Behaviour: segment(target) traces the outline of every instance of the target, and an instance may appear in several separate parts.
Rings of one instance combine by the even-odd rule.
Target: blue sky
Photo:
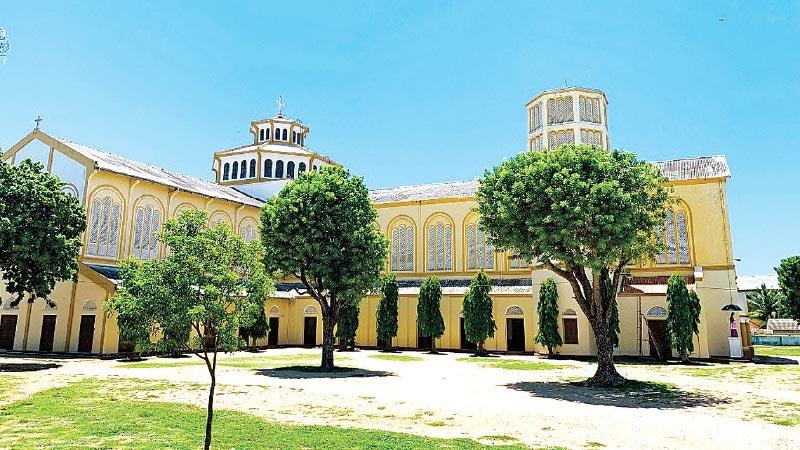
[[[669,2],[660,4],[653,2],[526,2],[418,1],[205,3],[201,2],[36,2],[5,3],[0,10],[0,26],[6,29],[13,47],[0,71],[0,146],[8,148],[31,130],[35,116],[43,115],[42,129],[51,134],[189,174],[209,178],[212,152],[250,142],[249,121],[273,115],[277,95],[285,97],[287,113],[311,125],[307,145],[344,163],[373,187],[475,178],[487,168],[525,148],[526,128],[525,103],[539,91],[568,84],[599,88],[608,94],[612,146],[633,151],[647,160],[726,154],[733,172],[728,191],[735,253],[740,275],[769,273],[780,258],[800,253],[800,189],[797,182],[800,159],[796,138],[800,125],[800,2]]]

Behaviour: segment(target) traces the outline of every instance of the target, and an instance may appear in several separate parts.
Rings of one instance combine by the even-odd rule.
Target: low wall
[[[755,345],[765,345],[788,346],[800,346],[800,335],[754,335],[751,342]]]

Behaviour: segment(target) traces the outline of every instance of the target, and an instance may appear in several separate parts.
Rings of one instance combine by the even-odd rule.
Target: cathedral
[[[114,294],[120,282],[119,265],[126,258],[159,259],[166,250],[157,237],[163,223],[185,209],[208,210],[210,225],[225,221],[247,241],[259,238],[259,207],[301,173],[340,163],[305,146],[310,128],[298,119],[285,117],[281,98],[276,116],[250,122],[251,143],[213,153],[213,182],[184,175],[56,137],[36,128],[1,156],[9,164],[28,159],[38,161],[64,181],[64,188],[84,204],[87,216],[77,282],[60,282],[52,294],[53,305],[40,301],[11,306],[12,296],[0,286],[0,349],[33,352],[113,354],[132,350],[120,339],[114,316],[106,314],[102,304]],[[379,225],[391,244],[385,270],[396,274],[400,285],[399,332],[392,345],[403,348],[428,348],[431,342],[417,333],[416,306],[421,281],[430,274],[440,278],[443,290],[441,306],[446,330],[436,344],[441,349],[468,350],[474,345],[465,340],[461,307],[470,279],[482,268],[491,278],[496,335],[484,345],[497,352],[547,352],[534,341],[538,321],[536,305],[541,282],[555,276],[558,285],[559,327],[564,344],[555,351],[563,355],[593,355],[595,348],[590,324],[576,303],[568,282],[511,254],[494,249],[481,228],[474,197],[478,182],[468,180],[371,190],[370,197],[379,215]],[[700,156],[684,159],[652,162],[663,174],[681,200],[665,217],[659,232],[665,248],[651,263],[629,267],[619,293],[620,333],[616,354],[666,359],[673,355],[666,332],[666,281],[671,274],[681,273],[702,301],[701,321],[692,357],[746,357],[749,343],[745,316],[729,315],[720,308],[737,301],[736,280],[725,186],[731,174],[724,156]],[[606,94],[596,89],[570,87],[544,91],[528,101],[526,151],[545,151],[571,142],[610,149]],[[265,306],[271,330],[260,346],[314,346],[321,343],[322,325],[319,305],[293,279],[277,280],[277,290]],[[376,333],[377,296],[362,300],[356,341],[364,348],[378,345]]]

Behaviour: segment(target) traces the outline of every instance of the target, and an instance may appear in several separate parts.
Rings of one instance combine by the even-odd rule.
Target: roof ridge
[[[371,192],[383,190],[390,190],[404,188],[409,188],[424,187],[436,185],[458,184],[469,183],[476,183],[478,182],[477,178],[472,180],[462,180],[448,181],[428,183],[423,183],[407,185],[403,185],[390,187],[370,189]]]

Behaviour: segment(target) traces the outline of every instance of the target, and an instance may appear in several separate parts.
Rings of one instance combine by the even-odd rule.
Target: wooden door
[[[460,348],[464,350],[475,350],[477,347],[476,343],[469,342],[466,335],[464,323],[465,323],[463,316],[460,320]]]
[[[650,356],[662,360],[668,360],[671,356],[671,348],[668,339],[666,320],[647,320],[650,351]]]
[[[44,315],[43,317],[40,340],[39,347],[39,351],[44,352],[53,352],[54,334],[55,334],[57,315]]]
[[[525,342],[524,319],[520,318],[507,318],[507,351],[512,352],[520,352],[525,350]]]
[[[312,347],[317,345],[317,317],[305,317],[304,324],[304,338],[303,345]]]
[[[95,320],[95,315],[82,315],[80,323],[78,345],[78,352],[89,353],[92,351],[93,343]]]
[[[268,346],[278,346],[279,326],[279,318],[275,317],[270,317],[269,320]]]
[[[16,331],[17,319],[17,315],[2,315],[0,318],[0,349],[11,350],[13,349]]]

